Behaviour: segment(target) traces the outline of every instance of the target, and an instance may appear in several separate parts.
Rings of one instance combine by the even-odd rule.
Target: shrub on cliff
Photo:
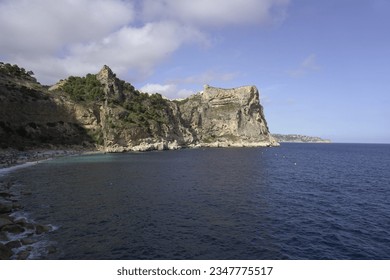
[[[61,88],[75,101],[102,101],[104,98],[104,92],[101,83],[97,80],[96,75],[88,74],[87,73],[86,77],[77,77],[71,76]]]
[[[150,95],[146,93],[139,93],[131,95],[131,97],[123,103],[123,107],[130,112],[126,118],[127,122],[139,124],[146,124],[150,121],[155,121],[158,123],[169,123],[167,111],[169,107],[166,100],[162,98],[161,94],[154,94]]]

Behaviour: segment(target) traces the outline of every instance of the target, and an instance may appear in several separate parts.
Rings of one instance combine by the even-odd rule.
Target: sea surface
[[[390,145],[370,144],[283,144],[277,148],[250,148],[190,149],[174,151],[73,156],[47,161],[8,174],[27,195],[20,198],[24,213],[38,223],[54,225],[55,230],[44,235],[47,243],[56,246],[56,252],[49,255],[35,254],[34,258],[75,259],[353,259],[390,259]]]

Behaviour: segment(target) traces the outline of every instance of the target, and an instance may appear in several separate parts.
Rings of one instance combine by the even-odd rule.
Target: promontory
[[[269,131],[260,102],[258,89],[254,86],[246,86],[230,89],[217,88],[206,85],[200,92],[182,100],[168,100],[158,93],[150,94],[141,92],[125,81],[118,79],[108,66],[104,66],[98,74],[88,74],[84,77],[69,77],[50,87],[41,85],[33,76],[32,71],[28,72],[16,65],[0,63],[0,142],[1,148],[27,149],[37,147],[68,147],[77,146],[96,149],[107,152],[138,151],[177,149],[187,147],[245,147],[274,146],[279,145]]]

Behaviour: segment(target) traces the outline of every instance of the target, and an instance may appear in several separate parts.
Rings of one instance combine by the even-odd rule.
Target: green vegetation
[[[86,77],[77,77],[71,76],[62,87],[63,90],[70,95],[71,98],[75,101],[102,101],[104,98],[104,92],[101,83],[97,80],[96,75],[88,74],[87,73]]]
[[[117,80],[119,84],[119,87],[123,89],[123,91],[125,94],[129,94],[134,93],[139,94],[139,91],[134,88],[134,86],[129,83],[126,82],[122,80]]]
[[[30,77],[35,74],[31,71],[28,71],[28,72],[23,68],[19,68],[19,66],[15,64],[16,65],[12,65],[8,63],[4,64],[3,62],[0,62],[0,73],[3,74],[12,76],[17,77]]]
[[[127,122],[136,124],[140,126],[148,125],[150,121],[154,121],[158,123],[169,123],[168,114],[168,105],[166,100],[162,98],[160,94],[149,95],[145,93],[141,93],[137,92],[139,93],[134,94],[128,99],[124,102],[123,107],[129,111],[129,113],[126,118]]]

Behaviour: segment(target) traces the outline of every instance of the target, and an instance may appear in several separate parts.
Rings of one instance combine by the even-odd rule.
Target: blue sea
[[[370,144],[302,144],[284,143],[278,148],[241,148],[189,149],[159,152],[87,155],[66,157],[48,161],[8,174],[27,195],[20,197],[24,213],[38,223],[54,225],[55,230],[44,235],[45,242],[56,247],[56,253],[35,255],[36,258],[73,259],[273,259],[390,259],[390,145]]]

